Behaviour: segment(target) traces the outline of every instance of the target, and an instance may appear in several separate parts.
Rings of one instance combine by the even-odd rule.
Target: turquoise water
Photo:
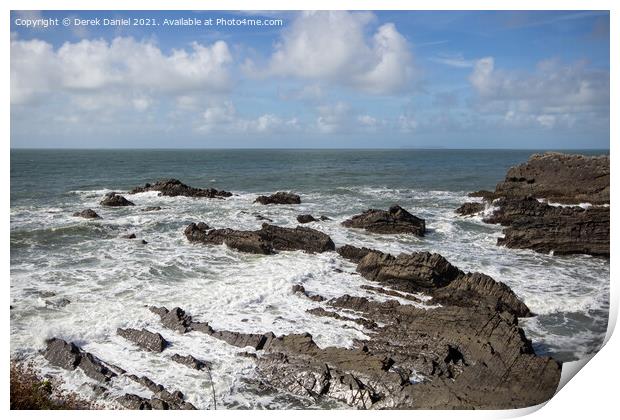
[[[465,271],[481,271],[511,286],[538,316],[520,322],[539,353],[565,360],[574,360],[599,349],[606,330],[609,302],[609,260],[582,256],[561,257],[496,247],[501,227],[484,224],[480,218],[457,218],[453,210],[467,200],[468,191],[494,188],[511,166],[523,162],[535,151],[485,150],[11,150],[11,320],[11,352],[27,358],[49,371],[62,374],[68,388],[89,394],[80,372],[61,372],[47,365],[37,353],[46,337],[57,336],[75,340],[101,358],[183,392],[200,408],[210,408],[210,382],[198,373],[181,371],[166,360],[167,354],[145,354],[114,334],[117,327],[145,327],[159,331],[174,344],[171,351],[191,354],[214,362],[213,379],[219,406],[255,408],[312,406],[313,401],[260,393],[252,384],[254,362],[235,356],[238,350],[209,337],[165,331],[144,305],[180,306],[217,327],[246,331],[311,332],[319,345],[350,345],[353,339],[366,337],[359,325],[314,317],[305,311],[321,304],[290,295],[291,284],[303,283],[307,290],[331,297],[346,293],[380,299],[358,287],[368,282],[352,273],[354,265],[334,254],[308,255],[296,252],[267,256],[244,255],[221,247],[201,247],[188,244],[181,232],[189,222],[202,220],[215,227],[257,229],[261,223],[253,214],[259,213],[284,226],[295,226],[298,213],[325,214],[334,220],[309,225],[331,235],[337,245],[367,246],[394,253],[424,250],[440,253]],[[426,220],[429,233],[425,238],[374,235],[343,228],[339,222],[370,207],[385,208],[395,202]],[[107,191],[122,191],[169,176],[193,186],[222,188],[236,195],[226,200],[157,197],[156,192],[127,196],[137,207],[116,209],[102,208],[97,204]],[[302,196],[301,206],[262,206],[252,203],[256,195],[279,190],[294,191]],[[104,219],[93,221],[74,218],[71,213],[89,207],[95,209]],[[126,233],[134,233],[149,244],[121,239]],[[162,206],[162,212],[141,212],[144,206]],[[126,384],[115,384],[112,392],[124,392]],[[598,151],[572,151],[587,154],[602,154]]]

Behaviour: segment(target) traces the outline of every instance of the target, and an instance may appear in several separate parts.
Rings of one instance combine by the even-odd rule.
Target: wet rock
[[[131,233],[131,234],[124,235],[123,238],[126,239],[135,239],[136,237],[135,233]]]
[[[261,229],[258,233],[262,239],[270,243],[274,249],[278,250],[287,251],[301,250],[307,252],[320,253],[334,250],[335,246],[331,238],[327,235],[317,230],[305,227],[287,228],[267,224],[263,224]]]
[[[207,369],[212,365],[208,362],[197,359],[191,355],[181,356],[183,355],[175,354],[170,358],[177,363],[182,364],[192,369],[199,370],[205,370]]]
[[[188,315],[180,308],[176,307],[169,311],[166,307],[156,307],[152,306],[148,309],[159,316],[162,324],[167,328],[183,333],[191,330],[192,318]]]
[[[342,225],[346,227],[365,229],[366,231],[383,234],[394,234],[407,233],[419,236],[424,236],[425,230],[425,220],[414,216],[398,205],[394,205],[387,211],[384,210],[370,209],[359,215],[354,216],[350,219],[343,221]]]
[[[286,251],[295,250],[302,250],[306,252],[323,252],[333,250],[335,246],[329,236],[319,231],[305,227],[287,228],[264,224],[260,230],[254,231],[239,231],[232,229],[215,229],[208,231],[193,223],[185,229],[185,236],[192,242],[220,245],[224,244],[231,248],[239,251],[260,254],[269,254],[276,250]]]
[[[478,191],[472,192],[467,194],[469,198],[470,197],[482,198],[483,200],[488,202],[492,201],[498,197],[495,192],[490,191],[486,190],[480,190]]]
[[[167,341],[158,333],[154,333],[143,328],[144,329],[139,330],[131,328],[118,328],[116,333],[120,336],[134,343],[143,349],[154,352],[162,352],[168,345]]]
[[[610,207],[591,207],[586,209],[575,206],[566,207],[551,206],[530,197],[521,199],[500,199],[497,203],[498,209],[489,217],[485,221],[489,223],[498,223],[506,227],[504,231],[504,238],[498,238],[498,244],[511,248],[526,248],[545,253],[552,252],[557,255],[579,254],[583,253],[598,256],[609,257],[610,223]]]
[[[127,409],[132,410],[151,410],[152,408],[149,399],[144,398],[134,394],[126,394],[115,399],[118,403]]]
[[[527,162],[511,168],[507,172],[505,180],[497,185],[495,193],[499,196],[507,198],[522,198],[528,196],[539,198],[545,198],[549,201],[567,204],[589,203],[594,204],[609,204],[610,178],[610,163],[609,156],[588,156],[559,153],[533,154]]]
[[[273,220],[260,214],[256,213],[254,213],[255,218],[260,221],[264,221],[268,222],[273,223]]]
[[[277,192],[269,196],[262,195],[256,198],[255,203],[259,203],[264,205],[273,204],[300,204],[301,202],[300,196],[296,194],[288,192]]]
[[[140,243],[144,245],[148,244],[148,242],[147,241],[143,239],[143,240],[140,241]]]
[[[466,202],[454,211],[456,213],[463,216],[467,216],[476,214],[484,211],[485,207],[484,203],[470,202]]]
[[[80,217],[88,219],[101,219],[101,215],[100,217],[94,210],[90,209],[81,210],[83,211],[73,213],[74,218],[75,217]]]
[[[321,215],[319,219],[322,221],[328,221],[333,220],[327,216],[323,215]]]
[[[51,300],[46,300],[45,303],[48,306],[52,306],[58,308],[62,308],[70,304],[71,302],[69,299],[65,298],[59,298],[61,299]]]
[[[301,214],[303,215],[298,215],[296,219],[297,219],[298,223],[304,224],[307,223],[319,221],[310,214]]]
[[[74,370],[78,367],[89,377],[102,382],[106,382],[117,375],[112,370],[96,357],[90,353],[83,351],[76,344],[57,338],[52,338],[46,342],[46,348],[42,354],[48,361],[52,365],[68,370]]]
[[[159,191],[159,196],[163,196],[174,197],[179,196],[205,198],[222,198],[232,196],[232,193],[226,191],[222,191],[211,188],[205,189],[191,187],[176,179],[162,179],[152,184],[148,183],[141,187],[134,188],[130,193],[132,194],[149,191]]]
[[[118,207],[125,206],[134,206],[135,204],[122,196],[114,192],[111,192],[106,194],[104,198],[100,203],[101,205],[106,206]]]
[[[375,322],[361,317],[355,318],[344,316],[334,311],[328,311],[321,307],[318,307],[307,310],[307,312],[316,316],[328,317],[340,320],[354,322],[368,329],[373,329],[377,328],[377,324]]]
[[[313,301],[320,302],[325,300],[325,298],[324,297],[317,294],[312,294],[307,292],[303,285],[297,284],[296,284],[292,286],[292,293],[295,294],[299,293],[300,294],[304,296]]]
[[[159,211],[163,209],[159,206],[149,206],[142,209],[140,210],[145,212],[154,211]]]
[[[336,251],[337,253],[344,258],[352,262],[357,263],[370,252],[379,252],[370,248],[362,247],[357,247],[350,245],[345,245],[337,248]]]

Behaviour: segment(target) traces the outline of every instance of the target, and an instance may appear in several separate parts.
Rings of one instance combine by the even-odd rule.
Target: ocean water
[[[297,214],[326,215],[333,220],[306,225],[330,234],[337,246],[349,244],[374,248],[393,253],[420,251],[438,252],[464,271],[481,271],[509,285],[538,316],[519,321],[538,352],[567,362],[598,350],[606,332],[609,304],[609,260],[585,256],[556,256],[495,246],[502,227],[482,223],[481,217],[461,218],[453,213],[472,190],[493,189],[510,167],[526,160],[534,151],[480,150],[402,150],[11,150],[11,356],[28,359],[45,372],[60,375],[66,388],[94,398],[87,378],[79,370],[68,372],[49,366],[39,353],[46,339],[55,336],[75,341],[89,352],[132,373],[146,375],[169,389],[180,389],[198,408],[277,408],[314,407],[314,401],[269,391],[257,386],[253,360],[237,356],[239,349],[195,331],[184,335],[164,329],[146,305],[181,306],[198,320],[210,322],[214,327],[247,332],[310,332],[319,346],[350,346],[353,339],[367,337],[365,329],[354,323],[309,315],[306,310],[323,304],[290,294],[292,284],[303,284],[306,290],[332,298],[346,293],[380,300],[386,299],[358,287],[370,283],[354,273],[356,267],[333,253],[310,255],[295,251],[266,256],[244,254],[219,246],[191,245],[182,232],[191,221],[204,221],[216,228],[258,229],[262,223],[253,214],[258,213],[283,226],[296,226]],[[369,208],[386,208],[395,202],[427,221],[428,234],[424,238],[370,234],[341,227],[340,221]],[[222,188],[235,194],[226,200],[158,197],[156,191],[127,196],[137,207],[103,208],[97,204],[107,191],[123,191],[169,176],[193,186]],[[173,345],[161,354],[146,353],[115,334],[116,327],[145,327],[161,333]],[[264,206],[252,203],[258,194],[292,190],[302,196],[302,205]],[[187,354],[213,362],[211,375],[189,369],[168,360],[172,353]],[[112,395],[130,391],[147,397],[146,391],[122,378],[111,384]],[[91,207],[104,218],[93,221],[72,217],[73,212]],[[162,211],[141,212],[143,206],[162,206]],[[122,239],[127,233],[136,233],[138,240]],[[585,154],[602,154],[598,151],[576,151]]]

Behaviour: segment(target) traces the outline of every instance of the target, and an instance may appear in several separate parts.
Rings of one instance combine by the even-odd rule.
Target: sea
[[[310,315],[307,310],[323,304],[291,294],[291,285],[302,284],[308,292],[331,298],[347,294],[379,300],[388,299],[358,287],[372,283],[355,274],[355,265],[332,252],[313,255],[300,252],[282,252],[269,256],[240,253],[222,246],[195,245],[188,242],[182,232],[190,222],[204,221],[214,228],[259,229],[262,223],[257,214],[273,220],[275,225],[295,227],[297,214],[325,215],[331,219],[306,225],[329,234],[337,246],[348,244],[368,247],[395,254],[421,251],[438,252],[463,271],[482,272],[510,286],[537,316],[519,320],[537,353],[565,361],[577,360],[598,351],[603,342],[608,322],[610,273],[609,260],[585,255],[558,256],[496,246],[502,227],[483,223],[481,216],[463,218],[453,213],[463,202],[479,200],[467,197],[467,192],[495,188],[510,167],[527,160],[534,150],[47,150],[13,149],[11,153],[10,218],[10,357],[28,361],[45,374],[60,378],[65,389],[109,405],[114,396],[129,392],[149,397],[145,390],[123,377],[112,380],[108,396],[97,396],[88,384],[94,383],[79,370],[69,372],[49,365],[40,353],[47,338],[60,337],[72,341],[103,360],[185,394],[188,400],[200,409],[269,408],[341,408],[265,389],[256,374],[254,360],[238,356],[240,349],[198,332],[182,334],[165,329],[146,306],[182,307],[197,320],[208,322],[215,328],[246,332],[311,333],[319,346],[351,346],[354,339],[365,339],[368,332],[355,323]],[[385,208],[396,203],[425,220],[428,231],[424,238],[407,235],[379,235],[340,226],[342,221],[369,208]],[[235,194],[225,200],[158,196],[156,191],[126,196],[136,207],[106,208],[97,204],[108,191],[122,192],[164,178],[176,178],[191,186],[224,189]],[[161,333],[172,345],[162,353],[144,352],[115,333],[118,327],[146,328]],[[263,205],[252,203],[258,195],[288,190],[301,195],[301,205]],[[195,371],[170,361],[172,353],[189,354],[212,363],[210,371]],[[71,216],[76,211],[92,207],[103,219],[88,220]],[[608,150],[571,150],[575,153],[591,155],[608,154]],[[161,206],[161,211],[141,211],[145,206]],[[133,232],[138,238],[131,240],[122,237]]]

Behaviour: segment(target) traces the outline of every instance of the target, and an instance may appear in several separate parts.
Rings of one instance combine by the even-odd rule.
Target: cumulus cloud
[[[494,57],[486,57],[476,61],[468,79],[478,96],[478,105],[480,110],[489,113],[504,114],[504,121],[515,125],[526,124],[536,124],[544,128],[553,128],[560,125],[565,126],[574,125],[579,119],[587,116],[589,122],[594,118],[606,119],[609,115],[609,72],[589,67],[586,62],[581,61],[570,64],[565,64],[557,60],[545,60],[540,62],[532,72],[509,71],[496,68]]]
[[[394,93],[404,88],[410,80],[413,73],[413,60],[409,44],[393,23],[386,23],[380,26],[369,39],[365,34],[368,26],[373,20],[373,14],[338,11],[329,12],[303,12],[293,22],[289,30],[284,32],[268,62],[266,70],[257,70],[255,64],[250,62],[247,67],[252,72],[265,76],[293,77],[324,82],[341,84],[374,94],[385,94]]]
[[[239,115],[234,105],[231,101],[225,101],[222,103],[217,103],[210,106],[206,109],[198,129],[199,132],[208,133],[250,133],[267,134],[276,132],[296,130],[300,127],[297,118],[293,118],[286,120],[273,114],[265,114],[261,115],[256,118],[245,118]]]
[[[230,87],[229,68],[232,58],[227,44],[221,40],[207,46],[193,42],[190,49],[176,49],[166,54],[152,41],[138,41],[129,37],[119,37],[109,42],[102,40],[84,40],[74,43],[68,42],[56,49],[44,40],[11,40],[11,104],[27,104],[53,93],[82,94],[102,91],[122,93],[129,91],[145,91],[177,95],[189,92],[222,92]]]

